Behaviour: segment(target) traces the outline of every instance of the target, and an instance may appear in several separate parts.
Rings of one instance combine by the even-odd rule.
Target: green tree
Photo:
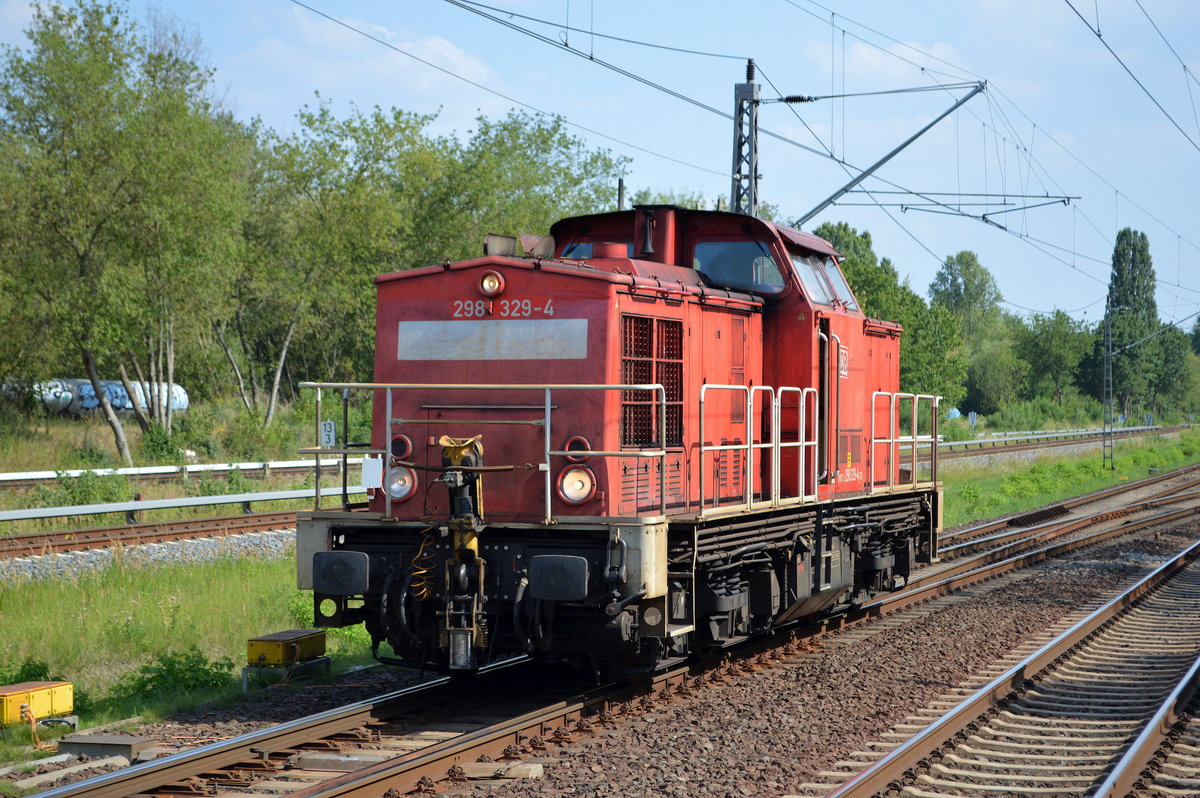
[[[1193,352],[1200,354],[1200,317],[1197,317],[1193,324],[1192,330],[1190,336],[1190,342]]]
[[[957,255],[949,256],[937,273],[929,288],[930,302],[946,307],[959,318],[966,341],[973,343],[980,338],[989,325],[997,319],[1002,296],[994,278],[988,270],[980,264],[976,255],[969,251],[961,251]]]
[[[627,172],[628,160],[604,150],[589,150],[583,140],[569,134],[562,118],[548,118],[523,112],[512,112],[497,121],[480,117],[465,143],[446,141],[447,159],[436,171],[436,178],[422,185],[422,198],[413,210],[417,215],[404,247],[405,265],[425,265],[478,256],[487,233],[544,234],[559,218],[616,209],[618,179]]]
[[[899,322],[904,328],[901,346],[900,382],[903,391],[940,394],[946,407],[956,406],[966,395],[967,366],[960,354],[961,342],[959,322],[947,309],[936,305],[930,306],[906,284],[901,282],[897,271],[889,259],[877,260],[869,231],[859,232],[845,222],[821,224],[813,233],[827,240],[845,256],[842,268],[865,314],[869,316]]]
[[[234,283],[232,313],[214,326],[240,387],[247,409],[262,410],[264,427],[273,422],[293,342],[315,335],[317,343],[309,347],[312,368],[323,378],[350,376],[351,363],[362,365],[362,353],[373,338],[374,275],[396,269],[395,259],[414,216],[411,198],[398,192],[411,165],[410,153],[424,151],[427,117],[398,111],[355,112],[339,121],[324,104],[300,112],[298,130],[287,138],[266,133],[256,155],[252,209],[245,225],[246,248],[242,267]]]
[[[985,414],[992,414],[1020,400],[1021,388],[1029,372],[1029,364],[1018,356],[1009,340],[998,339],[986,342],[974,351],[969,368],[967,403],[969,407]]]
[[[1190,362],[1187,356],[1191,350],[1189,336],[1177,327],[1168,325],[1152,343],[1158,348],[1158,368],[1151,385],[1152,395],[1151,403],[1157,412],[1175,408],[1182,408],[1186,400],[1189,381],[1185,378]]]
[[[1093,346],[1094,337],[1081,322],[1076,321],[1063,311],[1057,309],[1050,315],[1035,314],[1018,334],[1018,353],[1030,366],[1031,395],[1041,394],[1041,385],[1046,384],[1052,386],[1054,399],[1059,405],[1063,403],[1064,389],[1074,383],[1075,373],[1081,361]]]
[[[158,389],[175,381],[176,355],[180,340],[192,341],[194,346],[207,334],[210,314],[219,311],[235,271],[246,207],[246,164],[251,141],[245,130],[219,111],[206,96],[212,73],[198,64],[200,43],[161,17],[152,17],[147,35],[150,45],[143,70],[146,76],[146,123],[141,133],[146,171],[153,174],[159,186],[154,202],[146,204],[146,213],[134,221],[130,233],[131,262],[141,267],[120,270],[125,295],[133,300],[125,325],[131,338],[126,358],[150,398],[148,418],[136,412],[144,431],[152,421],[171,431],[171,405]],[[127,370],[122,362],[120,372],[128,387]]]
[[[1104,325],[1110,324],[1113,354],[1112,367],[1114,397],[1125,416],[1134,412],[1134,404],[1150,401],[1155,376],[1161,365],[1161,350],[1157,346],[1139,342],[1151,335],[1159,325],[1155,295],[1155,275],[1149,250],[1148,238],[1144,233],[1124,227],[1118,234],[1114,249]]]
[[[653,191],[648,188],[643,188],[634,192],[627,203],[627,207],[646,205],[672,205],[685,208],[702,210],[706,209],[713,210],[717,209],[717,201],[706,198],[701,191],[688,192],[684,191]]]
[[[123,462],[133,462],[122,426],[99,383],[101,368],[113,371],[133,349],[147,346],[147,332],[160,348],[141,351],[156,362],[169,362],[175,347],[173,326],[182,294],[206,281],[192,279],[190,270],[208,259],[210,235],[219,240],[209,195],[210,179],[197,172],[221,171],[227,151],[203,94],[209,74],[182,56],[180,48],[160,47],[169,37],[140,41],[122,6],[81,0],[73,7],[35,5],[28,51],[6,46],[0,68],[0,158],[6,202],[13,214],[0,226],[6,280],[23,282],[26,300],[17,310],[36,329],[52,329],[56,341],[69,342],[93,386]],[[149,297],[164,300],[151,310],[141,304]],[[174,299],[161,296],[166,286]]]

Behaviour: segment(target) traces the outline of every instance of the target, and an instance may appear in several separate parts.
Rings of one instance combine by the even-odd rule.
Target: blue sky
[[[939,208],[877,207],[878,203],[921,202],[895,194],[849,195],[805,226],[840,220],[871,232],[876,253],[889,259],[922,295],[946,255],[970,249],[995,276],[1010,310],[1023,314],[1062,308],[1092,322],[1101,316],[1115,231],[1128,225],[1148,234],[1158,278],[1159,315],[1172,322],[1200,311],[1200,241],[1193,187],[1200,177],[1200,84],[1190,70],[1200,71],[1200,3],[1172,0],[971,0],[956,3],[883,0],[757,0],[751,3],[608,0],[490,0],[489,5],[552,24],[488,12],[551,39],[549,45],[443,0],[306,0],[306,5],[397,48],[391,49],[289,0],[132,1],[129,7],[140,20],[152,4],[195,30],[203,40],[223,101],[237,114],[288,131],[296,110],[319,94],[338,110],[379,105],[438,115],[437,132],[469,132],[477,115],[503,116],[515,101],[564,116],[589,143],[632,158],[630,187],[694,192],[728,201],[733,123],[598,64],[605,62],[726,113],[733,109],[733,85],[744,80],[745,58],[755,58],[765,99],[782,93],[824,96],[987,80],[990,87],[863,183],[872,190],[1067,195],[1080,199],[1022,211],[1015,209],[1047,200],[1009,198],[1010,205],[967,205],[981,198],[937,197],[967,214],[1008,210],[991,217],[1007,230]],[[966,88],[761,107],[760,126],[790,142],[763,135],[760,196],[791,219],[805,213],[850,178],[834,158],[858,168],[867,166],[963,96]],[[21,46],[30,15],[28,2],[0,0],[0,41]],[[605,39],[616,37],[712,54],[696,55]],[[1109,45],[1154,99],[1140,87],[1104,45]]]

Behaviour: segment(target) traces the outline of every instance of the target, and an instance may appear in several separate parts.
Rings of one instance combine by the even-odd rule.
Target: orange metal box
[[[22,705],[27,705],[37,719],[67,714],[73,710],[73,683],[64,681],[30,681],[7,686],[0,686],[0,726],[29,721],[22,717],[21,709]]]
[[[324,630],[300,629],[293,629],[262,636],[248,641],[247,654],[247,663],[252,666],[285,666],[326,654],[325,635]]]

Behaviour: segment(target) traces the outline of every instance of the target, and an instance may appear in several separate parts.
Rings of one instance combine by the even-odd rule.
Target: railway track
[[[469,778],[534,774],[550,752],[581,745],[623,716],[643,713],[665,701],[701,689],[708,678],[721,679],[728,667],[704,670],[702,665],[690,663],[637,684],[570,691],[566,686],[524,674],[506,683],[504,667],[471,689],[447,679],[145,763],[44,793],[51,797],[123,798],[130,795],[227,794],[285,794],[302,798],[437,791]],[[785,659],[796,644],[809,642],[813,635],[854,626],[867,629],[872,620],[1062,553],[1152,525],[1170,523],[1200,510],[1194,495],[1179,508],[1150,507],[1139,519],[1105,517],[1109,511],[1103,507],[1073,539],[1060,539],[1030,551],[1001,558],[988,551],[930,567],[911,586],[843,616],[758,642],[738,652],[735,668],[753,669],[766,656]],[[512,664],[513,674],[530,664]]]
[[[297,798],[324,796],[372,796],[435,792],[438,786],[482,777],[509,778],[539,773],[542,754],[596,735],[625,715],[685,693],[692,668],[680,667],[637,684],[586,688],[529,677],[534,663],[518,660],[494,666],[467,683],[447,677],[369,700],[151,761],[41,793],[42,798],[122,798],[135,795],[287,795]]]
[[[1165,743],[1189,698],[1200,667],[1200,627],[1194,621],[1200,614],[1200,544],[1195,544],[994,678],[944,714],[912,718],[905,726],[918,732],[893,732],[892,737],[908,737],[902,744],[885,741],[838,764],[845,770],[824,774],[830,783],[806,785],[809,795],[854,798],[883,794],[922,798],[989,794],[1125,796],[1135,788],[1150,761],[1168,761],[1172,752]],[[1195,757],[1169,768],[1158,767],[1161,788],[1192,790],[1199,784]]]
[[[22,533],[0,536],[0,558],[28,557],[84,550],[149,544],[295,527],[295,512],[271,512],[180,521],[143,523],[111,527],[102,527],[65,531]]]

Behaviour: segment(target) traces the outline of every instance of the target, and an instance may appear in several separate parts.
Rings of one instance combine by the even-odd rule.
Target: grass
[[[0,684],[31,677],[72,680],[76,693],[76,709],[86,727],[137,715],[153,719],[202,702],[233,698],[240,692],[240,668],[245,662],[246,640],[263,634],[311,625],[311,595],[294,589],[294,561],[230,558],[209,563],[142,568],[119,565],[69,582],[50,581],[0,585],[0,617],[4,618],[4,634],[0,636]],[[370,660],[369,638],[361,627],[328,631],[328,649],[338,668]],[[28,729],[8,728],[9,747],[28,742]],[[0,759],[7,753],[0,733]]]
[[[944,523],[947,528],[992,517],[1017,513],[1128,481],[1143,479],[1155,470],[1162,471],[1200,462],[1200,431],[1188,430],[1176,439],[1159,438],[1117,441],[1114,451],[1115,470],[1104,469],[1099,450],[1084,455],[1062,456],[1045,455],[1031,465],[1020,464],[946,469],[941,474],[944,486]]]

